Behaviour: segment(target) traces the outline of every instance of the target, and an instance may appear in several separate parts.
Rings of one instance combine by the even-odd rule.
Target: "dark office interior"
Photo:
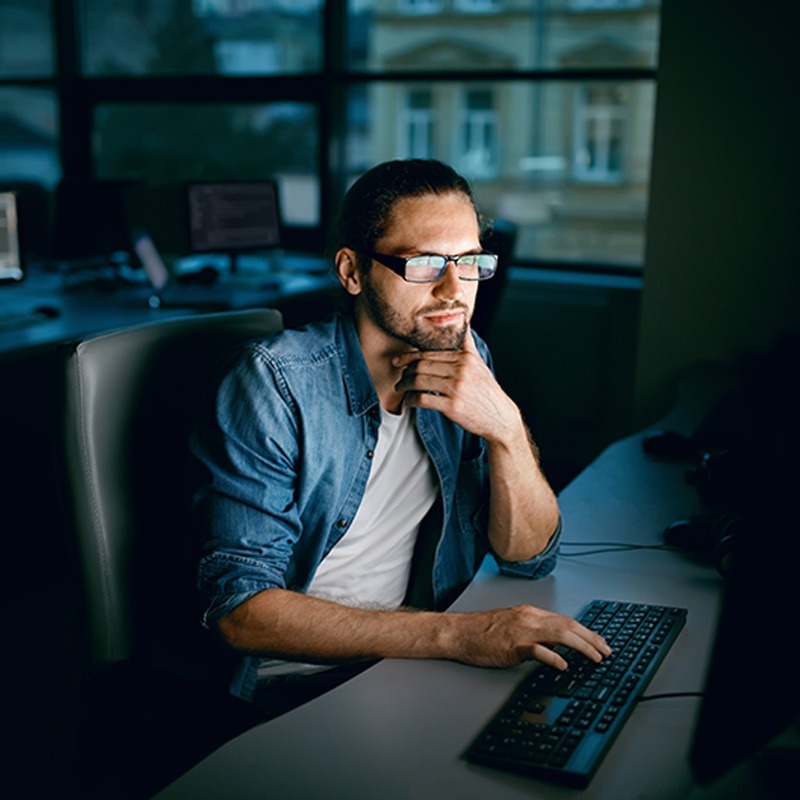
[[[97,796],[148,797],[200,758],[256,721],[250,711],[215,694],[200,708],[178,677],[174,685],[150,674],[99,676],[85,650],[83,597],[64,497],[61,418],[64,345],[82,337],[172,316],[263,306],[278,308],[290,326],[328,314],[338,300],[327,262],[327,232],[347,185],[371,165],[388,158],[423,155],[450,161],[472,181],[487,222],[486,245],[502,253],[501,270],[479,303],[475,324],[492,348],[497,375],[525,414],[553,486],[560,492],[612,442],[653,425],[676,405],[684,377],[702,365],[719,365],[781,393],[798,367],[798,167],[797,62],[789,2],[731,3],[724,0],[641,0],[637,2],[433,2],[125,0],[111,10],[98,0],[0,0],[0,194],[14,195],[19,247],[13,269],[0,260],[0,413],[4,422],[0,487],[5,555],[2,762],[27,785],[26,797],[93,796],[84,779],[106,742],[86,741],[86,714],[108,716],[160,731],[147,750],[123,754],[96,783]],[[197,236],[191,217],[190,188],[275,189],[279,228],[225,244]],[[154,289],[141,234],[174,284],[195,290],[236,287],[237,301],[171,307]],[[749,432],[795,430],[794,405],[760,396]],[[782,440],[781,452],[789,469],[794,457]],[[769,470],[758,471],[769,493]]]

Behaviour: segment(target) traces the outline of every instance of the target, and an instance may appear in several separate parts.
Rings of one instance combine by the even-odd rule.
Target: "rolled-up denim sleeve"
[[[196,535],[202,544],[197,576],[205,626],[211,626],[235,607],[264,589],[285,587],[287,569],[301,528],[295,501],[297,449],[297,423],[294,409],[264,351],[256,345],[249,345],[239,356],[213,393],[202,406],[190,444],[190,450],[203,469],[204,478],[196,495],[194,517]]]
[[[562,520],[559,515],[558,524],[547,546],[540,554],[529,560],[516,562],[506,561],[495,555],[495,559],[501,572],[507,575],[537,579],[545,577],[553,571],[556,565],[558,550],[562,532]]]

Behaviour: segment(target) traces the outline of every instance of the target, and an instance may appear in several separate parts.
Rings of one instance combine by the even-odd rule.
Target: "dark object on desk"
[[[581,623],[604,636],[615,652],[599,665],[563,647],[556,648],[571,664],[565,673],[541,664],[534,667],[521,682],[500,710],[469,748],[466,755],[470,761],[541,777],[580,787],[586,787],[684,625],[687,613],[685,609],[595,600],[577,617]]]
[[[221,279],[220,271],[215,266],[205,265],[195,271],[182,273],[176,276],[171,274],[150,235],[145,230],[137,229],[132,236],[134,250],[145,271],[151,291],[147,304],[152,308],[186,308],[209,311],[221,311],[264,306],[264,292],[271,288],[266,278],[253,283],[249,288],[241,288]]]
[[[642,447],[645,454],[658,460],[678,462],[694,462],[705,454],[728,450],[739,445],[746,433],[743,428],[746,414],[741,393],[731,392],[719,400],[710,410],[695,429],[689,435],[668,429],[651,431],[645,434],[642,440]]]
[[[54,306],[44,305],[29,309],[13,309],[6,311],[0,311],[0,331],[7,330],[16,330],[50,320],[55,319],[60,315],[59,309]]]
[[[202,265],[199,269],[180,274],[177,278],[178,285],[188,285],[211,286],[219,282],[220,278],[220,270],[216,267],[212,265]]]
[[[696,457],[697,447],[692,438],[674,431],[666,430],[664,431],[656,431],[645,435],[642,441],[642,446],[645,454],[659,460],[670,461],[691,461]]]
[[[800,613],[800,596],[797,591],[797,573],[800,556],[796,519],[777,508],[764,507],[759,527],[743,528],[734,540],[726,580],[725,595],[704,688],[704,695],[692,741],[690,759],[695,778],[703,785],[712,784],[747,759],[751,759],[764,784],[770,786],[777,796],[795,796],[800,758],[800,690],[792,666],[795,656],[788,642],[795,634]],[[774,740],[782,734],[793,729],[794,742],[787,748]],[[781,679],[781,656],[788,667],[787,680]]]
[[[276,333],[282,328],[280,314],[268,309],[174,319],[93,337],[64,348],[63,480],[84,592],[87,660],[94,667],[86,688],[86,776],[112,795],[117,788],[135,783],[141,796],[148,796],[227,739],[258,721],[253,709],[227,694],[229,655],[218,650],[198,625],[194,583],[196,553],[189,536],[190,499],[194,482],[189,466],[187,444],[195,407],[221,356],[241,340]]]
[[[796,794],[800,753],[795,742],[792,759],[770,758],[774,738],[800,721],[800,685],[793,678],[793,658],[786,638],[794,635],[800,615],[800,594],[797,589],[800,542],[798,534],[797,466],[800,449],[800,388],[795,376],[800,357],[800,335],[789,335],[778,340],[768,352],[746,358],[742,365],[742,387],[736,438],[724,460],[703,465],[708,474],[694,484],[706,499],[712,486],[711,500],[726,499],[728,511],[736,511],[743,518],[734,540],[726,575],[724,600],[690,755],[695,776],[703,785],[715,782],[749,759],[776,796]],[[788,663],[788,681],[780,677]]]
[[[713,565],[724,578],[729,568],[729,557],[733,549],[735,541],[744,523],[742,517],[736,513],[730,512],[721,514],[717,513],[697,515],[673,522],[664,529],[663,537],[666,544],[694,554],[703,560]]]
[[[41,305],[34,308],[34,313],[46,319],[54,319],[59,317],[61,313],[60,309],[58,307],[50,305]]]

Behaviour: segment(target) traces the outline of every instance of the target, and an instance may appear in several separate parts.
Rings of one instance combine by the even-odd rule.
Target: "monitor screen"
[[[0,280],[22,280],[23,273],[19,242],[16,197],[13,192],[0,192]]]
[[[190,249],[195,252],[230,252],[274,248],[280,244],[280,218],[276,185],[273,181],[192,183],[187,188],[189,239]]]
[[[725,468],[722,479],[742,489],[736,495],[741,519],[733,538],[730,569],[725,572],[725,593],[690,754],[694,774],[702,785],[712,783],[746,761],[774,785],[796,782],[799,752],[786,747],[794,726],[800,721],[800,686],[796,679],[797,665],[794,642],[800,616],[800,593],[797,587],[800,570],[800,538],[798,534],[797,455],[800,450],[800,391],[796,379],[796,366],[800,361],[800,335],[790,335],[780,340],[767,355],[745,359],[741,416],[730,454],[737,454],[736,469]]]
[[[794,676],[796,661],[788,640],[793,638],[800,610],[796,588],[798,563],[796,542],[788,549],[774,548],[770,542],[774,540],[771,515],[765,515],[764,526],[751,531],[752,535],[741,537],[733,557],[733,566],[727,578],[727,590],[720,617],[690,755],[693,771],[699,783],[705,785],[713,783],[744,761],[756,758],[755,767],[769,770],[768,764],[777,764],[778,749],[766,750],[777,737],[797,722],[800,715],[800,689]],[[787,671],[787,680],[779,681],[775,673],[779,668]],[[791,520],[781,519],[774,522],[792,531]],[[784,778],[775,771],[770,777],[776,783]],[[796,769],[792,769],[791,780],[796,779]]]
[[[130,251],[130,226],[127,209],[127,194],[136,182],[127,180],[64,180],[59,182],[55,191],[54,226],[54,247],[56,258],[77,259],[109,258],[112,254]]]

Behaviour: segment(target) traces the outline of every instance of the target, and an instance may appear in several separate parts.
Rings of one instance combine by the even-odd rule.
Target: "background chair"
[[[78,566],[84,595],[87,664],[83,752],[85,781],[102,793],[114,792],[116,797],[146,797],[229,738],[259,720],[252,708],[226,693],[232,655],[200,628],[194,585],[195,549],[189,531],[190,498],[194,483],[187,443],[197,401],[212,379],[222,356],[240,341],[281,331],[283,319],[276,310],[250,310],[161,321],[86,339],[65,348],[63,421],[65,498],[73,522]]]
[[[499,256],[497,272],[492,279],[481,283],[478,291],[477,300],[471,323],[473,328],[484,338],[490,341],[491,326],[499,308],[508,280],[508,271],[513,258],[518,229],[515,224],[506,220],[496,219],[482,237],[481,245],[487,251],[495,253]]]

